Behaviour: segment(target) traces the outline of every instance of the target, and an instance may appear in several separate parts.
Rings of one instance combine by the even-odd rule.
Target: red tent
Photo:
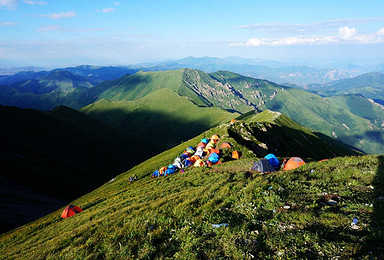
[[[63,212],[61,216],[63,218],[67,218],[73,216],[78,213],[82,212],[83,210],[77,206],[73,205],[69,205],[71,206],[66,207]]]

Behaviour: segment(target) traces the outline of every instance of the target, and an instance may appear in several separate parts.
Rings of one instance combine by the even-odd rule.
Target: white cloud
[[[315,45],[338,44],[346,43],[359,44],[365,44],[384,43],[384,28],[380,29],[376,34],[359,34],[357,28],[341,27],[338,30],[338,34],[334,36],[302,36],[296,37],[274,38],[251,38],[246,42],[230,43],[229,45],[234,47],[239,46],[257,47],[262,46],[283,46],[306,45]]]
[[[376,35],[380,37],[384,37],[384,28],[381,28],[381,29],[377,31]]]
[[[246,46],[260,46],[265,44],[265,41],[261,39],[253,38],[251,38],[246,44]]]
[[[356,28],[340,27],[339,30],[338,37],[344,40],[348,40],[353,38],[357,33],[358,32]]]
[[[11,9],[15,8],[17,4],[17,0],[0,0],[0,8]]]
[[[50,19],[58,19],[69,18],[76,17],[76,13],[75,11],[71,11],[69,12],[64,12],[56,13],[45,15],[41,15],[41,17],[46,17]]]
[[[113,8],[105,8],[101,10],[101,12],[106,13],[110,13],[115,11],[115,9]]]
[[[45,5],[48,5],[48,2],[42,1],[31,1],[27,0],[23,2],[30,5],[43,5],[41,6]]]
[[[114,2],[115,5],[121,5],[121,2],[115,1],[117,2]]]
[[[112,7],[108,8],[105,8],[100,10],[96,10],[96,12],[111,13],[115,11],[115,8],[110,8]]]
[[[369,22],[378,21],[384,20],[383,16],[376,18],[351,19],[342,19],[321,21],[316,23],[308,24],[297,24],[275,23],[269,23],[251,24],[238,26],[234,27],[240,29],[256,30],[273,33],[290,32],[307,32],[320,31],[320,30],[336,28],[348,26],[355,26],[355,25]]]
[[[52,25],[48,26],[42,27],[37,30],[40,32],[50,32],[54,31],[67,32],[90,32],[99,31],[102,29],[98,28],[65,28],[58,25]]]
[[[0,26],[14,26],[18,24],[15,22],[0,22]]]

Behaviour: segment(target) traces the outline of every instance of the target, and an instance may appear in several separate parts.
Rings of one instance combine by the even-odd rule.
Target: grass
[[[105,184],[97,190],[73,202],[86,210],[74,217],[64,220],[60,219],[58,211],[27,226],[4,235],[0,239],[0,248],[6,258],[66,259],[71,258],[108,258],[112,259],[183,258],[195,259],[222,258],[244,259],[259,258],[295,259],[334,258],[358,258],[383,257],[382,238],[381,232],[383,225],[382,220],[373,220],[382,213],[382,201],[377,199],[377,194],[383,192],[378,175],[382,174],[381,157],[364,156],[338,158],[325,162],[307,164],[293,171],[251,176],[248,171],[253,159],[228,162],[209,168],[192,169],[163,178],[150,179],[148,173],[143,174],[143,170],[150,171],[144,164],[116,178],[114,182]],[[336,207],[324,204],[320,195],[325,192],[339,194],[341,198]],[[359,230],[351,229],[350,223],[356,216],[359,220]],[[129,185],[128,176],[141,174],[137,182]],[[213,228],[211,224],[228,223],[227,227]]]
[[[60,219],[62,209],[36,221],[0,236],[0,251],[5,259],[177,259],[253,259],[327,259],[338,258],[379,259],[383,257],[383,206],[384,156],[355,156],[339,157],[323,162],[314,161],[287,172],[280,171],[267,174],[251,173],[249,169],[257,157],[227,134],[228,124],[208,131],[176,147],[162,153],[118,176],[94,191],[74,201],[73,204],[80,206],[84,211],[68,219]],[[200,139],[214,133],[221,135],[220,143],[229,142],[234,146],[228,149],[243,149],[242,159],[233,161],[227,160],[210,168],[187,168],[185,172],[157,178],[150,178],[153,171],[168,164],[188,146],[196,146]],[[331,206],[326,199],[326,194],[337,194],[340,198],[336,205]],[[354,218],[358,218],[358,229],[352,229],[350,224]],[[129,177],[135,175],[139,178],[136,182],[129,183]],[[216,228],[211,225],[224,223],[228,225]],[[310,158],[303,158],[309,163]]]

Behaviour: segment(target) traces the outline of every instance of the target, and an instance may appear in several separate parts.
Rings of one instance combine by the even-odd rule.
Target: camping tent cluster
[[[162,167],[158,170],[154,171],[151,177],[155,177],[166,176],[174,173],[190,166],[199,167],[206,166],[210,166],[221,163],[220,160],[220,155],[221,151],[216,147],[219,139],[218,135],[214,134],[210,139],[205,138],[200,141],[196,148],[190,146],[179,156],[175,158],[174,163],[169,165],[168,167]],[[223,143],[220,148],[229,148],[232,146],[228,143]],[[239,157],[237,151],[233,156],[234,160]]]
[[[259,172],[264,173],[272,172],[280,169],[281,168],[285,171],[289,170],[294,169],[304,164],[305,164],[304,160],[298,157],[293,157],[291,158],[287,161],[284,159],[283,163],[280,168],[280,163],[276,156],[275,155],[270,153],[263,158],[253,164],[251,171],[255,171]]]

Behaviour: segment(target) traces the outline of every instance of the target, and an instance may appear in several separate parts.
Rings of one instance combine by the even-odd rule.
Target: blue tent
[[[212,153],[209,157],[209,158],[208,160],[215,164],[216,163],[218,162],[220,158],[218,154],[214,153]]]
[[[279,161],[275,155],[271,153],[267,155],[263,158],[268,159],[269,163],[270,161],[271,166],[275,168],[275,169],[279,168],[280,163],[279,162]]]

